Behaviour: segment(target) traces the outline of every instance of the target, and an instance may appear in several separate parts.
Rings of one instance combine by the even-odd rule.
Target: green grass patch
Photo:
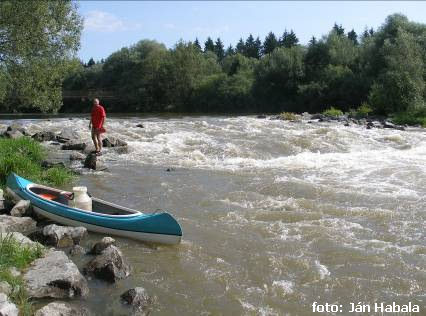
[[[329,116],[336,117],[343,115],[343,112],[340,110],[333,107],[328,108],[330,109],[325,110],[322,114]]]
[[[41,168],[41,163],[46,155],[45,149],[37,142],[27,137],[23,137],[18,139],[12,139],[0,138],[0,186],[4,186],[8,175],[13,172],[23,177],[38,183],[49,185],[60,186],[73,180],[73,175],[70,171],[62,167],[58,167],[47,169]]]
[[[291,121],[295,121],[299,119],[298,118],[296,114],[291,112],[281,112],[283,113],[279,114],[280,119],[285,120]]]
[[[15,239],[12,234],[8,234],[4,237],[0,237],[0,281],[5,281],[9,283],[12,289],[12,290],[9,296],[12,302],[16,304],[20,311],[20,315],[28,316],[33,314],[33,310],[32,305],[25,290],[24,282],[21,276],[14,277],[9,270],[12,266],[20,269],[24,269],[34,260],[41,257],[44,252],[44,247],[40,245],[32,246],[23,244]]]

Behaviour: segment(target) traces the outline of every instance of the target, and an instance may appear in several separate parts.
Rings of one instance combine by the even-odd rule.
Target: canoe
[[[14,192],[17,198],[30,201],[36,213],[63,225],[78,226],[84,226],[90,231],[99,233],[126,237],[146,242],[169,244],[178,244],[182,236],[182,231],[180,226],[173,216],[166,212],[156,213],[145,213],[108,202],[92,197],[92,211],[87,211],[69,206],[67,197],[70,193],[65,191],[33,183],[11,172],[7,180],[7,187]]]

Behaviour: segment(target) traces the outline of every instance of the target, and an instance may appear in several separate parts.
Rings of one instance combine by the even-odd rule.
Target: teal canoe
[[[90,231],[110,235],[122,236],[146,242],[169,244],[178,244],[182,236],[182,231],[180,225],[173,216],[166,212],[156,213],[145,213],[118,205],[92,197],[92,211],[87,211],[69,206],[67,196],[71,192],[65,192],[61,190],[33,183],[11,172],[7,180],[7,187],[15,193],[16,198],[30,201],[35,212],[54,221],[64,225],[77,226],[84,226]]]

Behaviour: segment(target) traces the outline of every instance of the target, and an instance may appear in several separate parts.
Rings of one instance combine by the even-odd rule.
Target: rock
[[[140,123],[141,124],[137,124],[136,127],[140,128],[144,128],[144,125]]]
[[[98,242],[94,245],[89,253],[90,254],[97,255],[101,254],[103,250],[104,250],[110,246],[115,244],[115,240],[113,238],[109,237],[105,237],[99,242]]]
[[[4,190],[0,189],[0,213],[6,213],[7,211],[6,203],[4,197],[3,191]]]
[[[26,234],[31,232],[35,230],[36,228],[36,223],[32,218],[28,217],[17,217],[5,215],[0,215],[0,233],[17,232],[23,233]]]
[[[350,126],[350,123],[349,122],[345,122],[344,125],[344,126],[348,126],[346,127]]]
[[[19,311],[15,304],[14,304],[9,300],[8,296],[4,293],[0,293],[0,315],[3,316],[18,316],[19,312]]]
[[[85,269],[85,273],[91,273],[96,277],[103,280],[113,283],[130,275],[130,268],[128,264],[125,260],[121,252],[118,248],[113,245],[111,245],[104,250],[103,250],[101,254],[97,256],[92,260],[88,263]]]
[[[77,227],[59,226],[55,224],[51,224],[43,228],[42,233],[45,238],[45,243],[59,248],[69,247],[80,244],[82,239],[87,236],[87,229],[84,227]]]
[[[12,292],[12,288],[10,284],[9,283],[5,281],[1,281],[0,284],[0,293],[4,293],[4,294],[8,295]]]
[[[20,201],[21,199],[16,193],[9,188],[7,186],[6,191],[4,197],[7,201],[11,202],[14,205]]]
[[[76,256],[83,255],[86,253],[86,249],[79,245],[75,245],[69,250],[69,254],[72,256]]]
[[[66,130],[62,130],[60,134],[56,137],[59,143],[65,143],[73,141],[75,142],[80,139],[79,135],[74,131]]]
[[[78,152],[74,152],[70,154],[70,159],[71,161],[80,160],[85,160],[85,158],[86,158],[84,154]]]
[[[15,267],[10,267],[8,270],[11,275],[16,278],[17,277],[21,276],[21,272]]]
[[[87,296],[89,289],[86,279],[82,276],[77,267],[62,251],[49,251],[41,258],[35,260],[24,275],[23,278],[26,283],[26,288],[29,298],[65,298],[82,297]]]
[[[129,146],[116,146],[118,147],[113,147],[110,149],[119,154],[127,154],[129,152],[128,147]]]
[[[11,215],[17,217],[28,216],[32,214],[32,209],[31,204],[29,200],[20,200],[12,209],[10,213]]]
[[[50,131],[41,131],[43,132],[39,132],[33,135],[32,136],[33,139],[40,142],[49,141],[54,141],[58,138],[56,138],[56,134]]]
[[[87,309],[80,307],[75,307],[68,303],[62,302],[52,302],[40,309],[35,313],[35,316],[86,316],[90,315],[90,314]]]
[[[42,245],[37,242],[35,242],[30,239],[22,234],[18,232],[11,232],[7,233],[0,233],[0,237],[1,239],[8,238],[13,238],[17,241],[23,245],[28,246],[40,246]]]
[[[63,150],[79,150],[83,151],[87,146],[87,144],[85,143],[67,143],[61,146],[62,151]]]
[[[171,172],[176,170],[176,169],[172,167],[173,168],[168,168],[167,167],[166,172]]]
[[[120,296],[122,300],[125,303],[132,306],[133,311],[143,312],[148,310],[154,302],[156,298],[149,296],[147,292],[144,288],[140,287],[136,287],[125,292]]]
[[[127,143],[117,138],[113,137],[107,137],[102,140],[102,145],[105,147],[114,147],[127,146]]]
[[[267,117],[268,116],[261,114],[263,115],[258,115],[257,118],[260,119],[266,119]]]
[[[86,158],[84,162],[84,167],[87,168],[98,171],[106,170],[107,169],[102,163],[97,161],[97,157],[95,153],[90,153]]]
[[[19,131],[15,130],[12,131],[8,131],[4,132],[3,136],[7,138],[16,139],[26,136],[24,134]]]
[[[24,129],[21,125],[14,123],[16,124],[11,124],[13,125],[8,126],[6,131],[9,132],[13,132],[18,131],[24,135],[28,135],[28,132],[27,134],[25,127]]]
[[[316,119],[320,120],[321,119],[325,119],[325,115],[318,113],[317,114],[313,114],[311,117],[312,120],[316,120]]]

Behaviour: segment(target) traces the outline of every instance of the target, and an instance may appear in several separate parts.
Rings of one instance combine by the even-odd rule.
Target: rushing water
[[[181,222],[184,234],[182,243],[177,246],[151,246],[119,238],[118,243],[133,268],[132,276],[113,285],[91,280],[91,294],[84,303],[97,315],[126,315],[129,311],[119,303],[119,295],[130,287],[142,286],[157,298],[152,315],[313,315],[312,302],[342,305],[342,315],[349,315],[350,303],[418,304],[421,316],[426,314],[426,244],[425,234],[426,204],[426,136],[423,130],[396,131],[323,123],[273,121],[246,117],[108,118],[108,133],[129,142],[130,154],[120,155],[109,152],[100,158],[109,166],[109,172],[85,172],[78,182],[87,185],[93,194],[116,203],[148,211],[159,209],[168,210]],[[89,140],[88,121],[82,118],[70,120],[66,119],[24,120],[30,131],[72,129]],[[97,240],[102,236],[91,234],[91,240]],[[141,122],[146,128],[135,127]]]

